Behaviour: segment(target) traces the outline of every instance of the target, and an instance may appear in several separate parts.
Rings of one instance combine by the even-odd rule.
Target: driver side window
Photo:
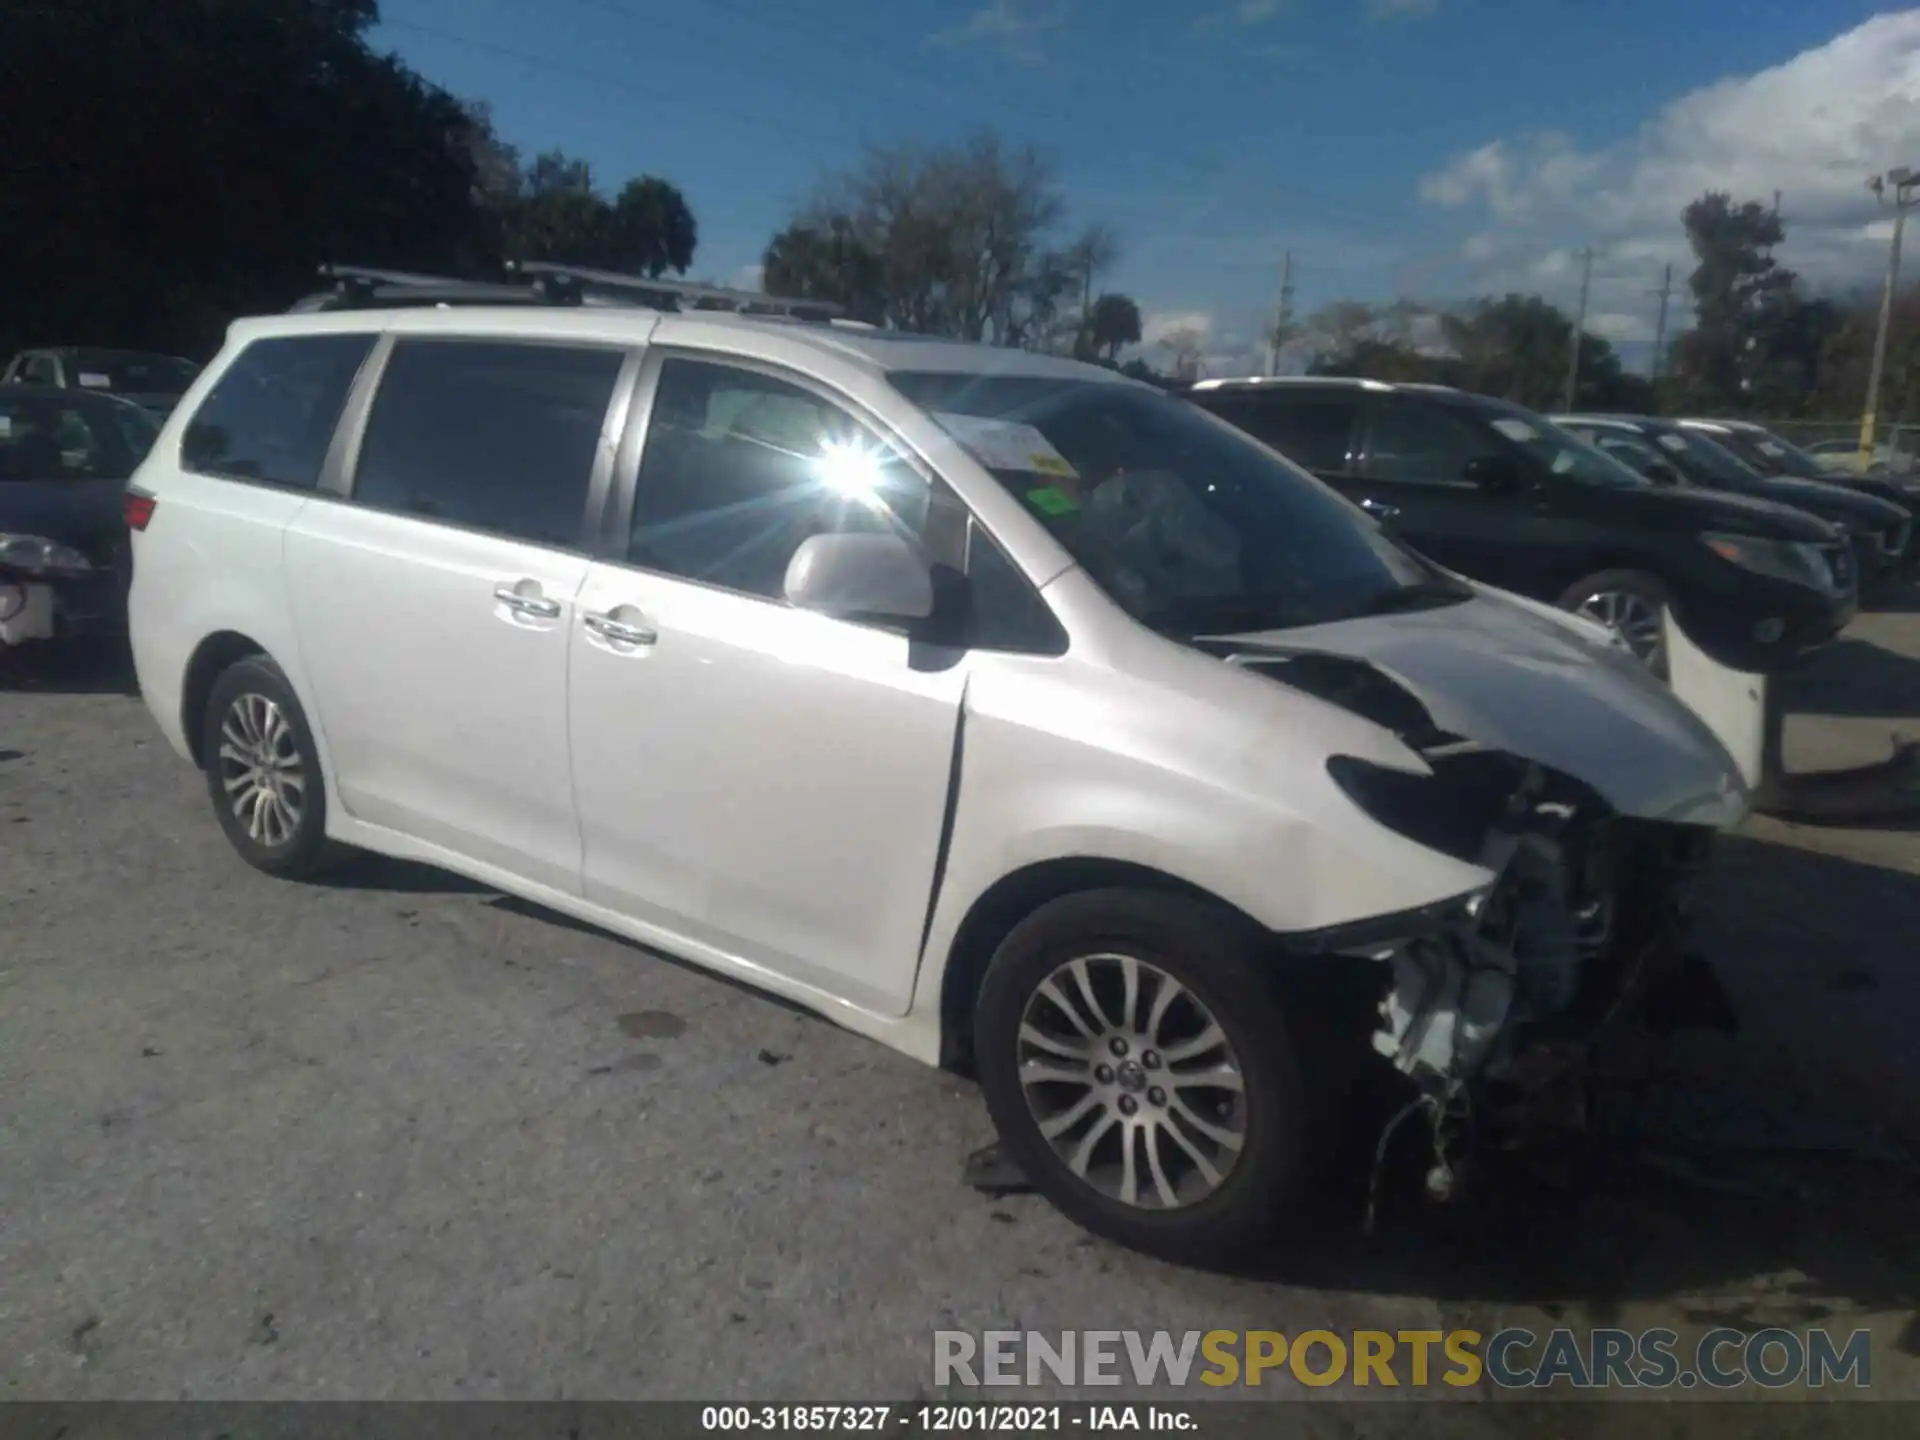
[[[1386,398],[1375,405],[1371,421],[1369,446],[1363,473],[1369,478],[1396,482],[1444,485],[1466,485],[1465,470],[1470,461],[1506,454],[1493,436],[1439,406]]]

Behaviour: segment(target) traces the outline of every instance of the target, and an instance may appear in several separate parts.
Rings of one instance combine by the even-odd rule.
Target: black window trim
[[[285,495],[311,497],[320,495],[327,483],[329,468],[346,417],[351,411],[358,386],[362,383],[380,347],[381,334],[374,330],[357,328],[346,330],[263,334],[253,337],[214,372],[195,377],[194,385],[206,381],[174,439],[172,461],[181,472]],[[260,342],[332,336],[366,336],[373,341],[349,384],[341,412],[313,486],[303,487],[189,463],[185,455],[188,433],[221,384],[245,356]]]
[[[627,557],[639,480],[639,473],[665,363],[675,360],[728,367],[789,384],[848,414],[891,447],[937,496],[942,491],[960,508],[966,524],[955,527],[961,537],[962,554],[929,556],[930,563],[947,565],[966,575],[976,531],[994,545],[1065,635],[1065,627],[1042,592],[957,489],[914,447],[868,405],[816,376],[778,363],[735,352],[686,344],[648,345],[633,395],[626,431],[618,451],[616,475],[603,512],[602,529],[592,547],[593,558],[605,564],[670,581],[778,607],[786,605],[781,599],[639,565]],[[897,627],[845,621],[866,629],[898,635]]]
[[[479,332],[427,332],[388,330],[379,332],[352,385],[331,440],[312,497],[417,524],[451,530],[549,552],[595,558],[607,493],[612,483],[644,359],[644,346],[582,337]],[[580,530],[575,544],[559,546],[448,518],[419,515],[366,504],[355,499],[354,488],[371,413],[393,353],[401,341],[454,344],[516,345],[619,353],[622,358],[603,419],[580,516]]]

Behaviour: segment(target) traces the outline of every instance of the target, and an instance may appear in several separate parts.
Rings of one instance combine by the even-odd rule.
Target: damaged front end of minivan
[[[1548,1126],[1583,1119],[1587,1090],[1607,1043],[1653,1013],[1663,1019],[1686,1012],[1725,1028],[1730,1012],[1705,962],[1688,949],[1689,901],[1715,834],[1715,825],[1688,820],[1625,813],[1597,787],[1555,766],[1440,724],[1420,687],[1370,659],[1328,652],[1221,649],[1220,658],[1326,700],[1394,732],[1425,764],[1420,773],[1334,755],[1327,772],[1352,802],[1378,824],[1422,845],[1478,866],[1495,878],[1482,891],[1389,933],[1321,937],[1320,949],[1383,967],[1374,1050],[1413,1086],[1413,1098],[1388,1119],[1375,1150],[1374,1197],[1390,1143],[1408,1125],[1425,1125],[1430,1153],[1424,1176],[1428,1195],[1444,1201],[1459,1188],[1466,1157],[1474,1145],[1516,1143]],[[1729,771],[1722,767],[1710,784],[1724,791]]]

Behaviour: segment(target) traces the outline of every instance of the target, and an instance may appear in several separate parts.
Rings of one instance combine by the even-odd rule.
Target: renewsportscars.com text
[[[1675,1330],[1557,1329],[1542,1334],[1511,1327],[1486,1335],[1473,1330],[1331,1331],[1082,1331],[1076,1332],[936,1331],[933,1384],[971,1387],[1057,1384],[1071,1386],[1260,1386],[1269,1380],[1314,1386],[1472,1387],[1485,1381],[1502,1388],[1609,1388],[1870,1387],[1871,1333],[1860,1329],[1841,1336],[1823,1329],[1714,1329],[1686,1343]]]

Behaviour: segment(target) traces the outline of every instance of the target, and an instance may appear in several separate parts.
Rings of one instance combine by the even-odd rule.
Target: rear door
[[[341,802],[352,816],[567,893],[579,890],[580,842],[573,807],[566,715],[568,654],[578,591],[586,575],[589,516],[604,490],[638,357],[620,346],[400,335],[376,360],[377,386],[346,423],[354,447],[345,496],[317,496],[287,528],[285,566],[302,658],[320,714]]]

